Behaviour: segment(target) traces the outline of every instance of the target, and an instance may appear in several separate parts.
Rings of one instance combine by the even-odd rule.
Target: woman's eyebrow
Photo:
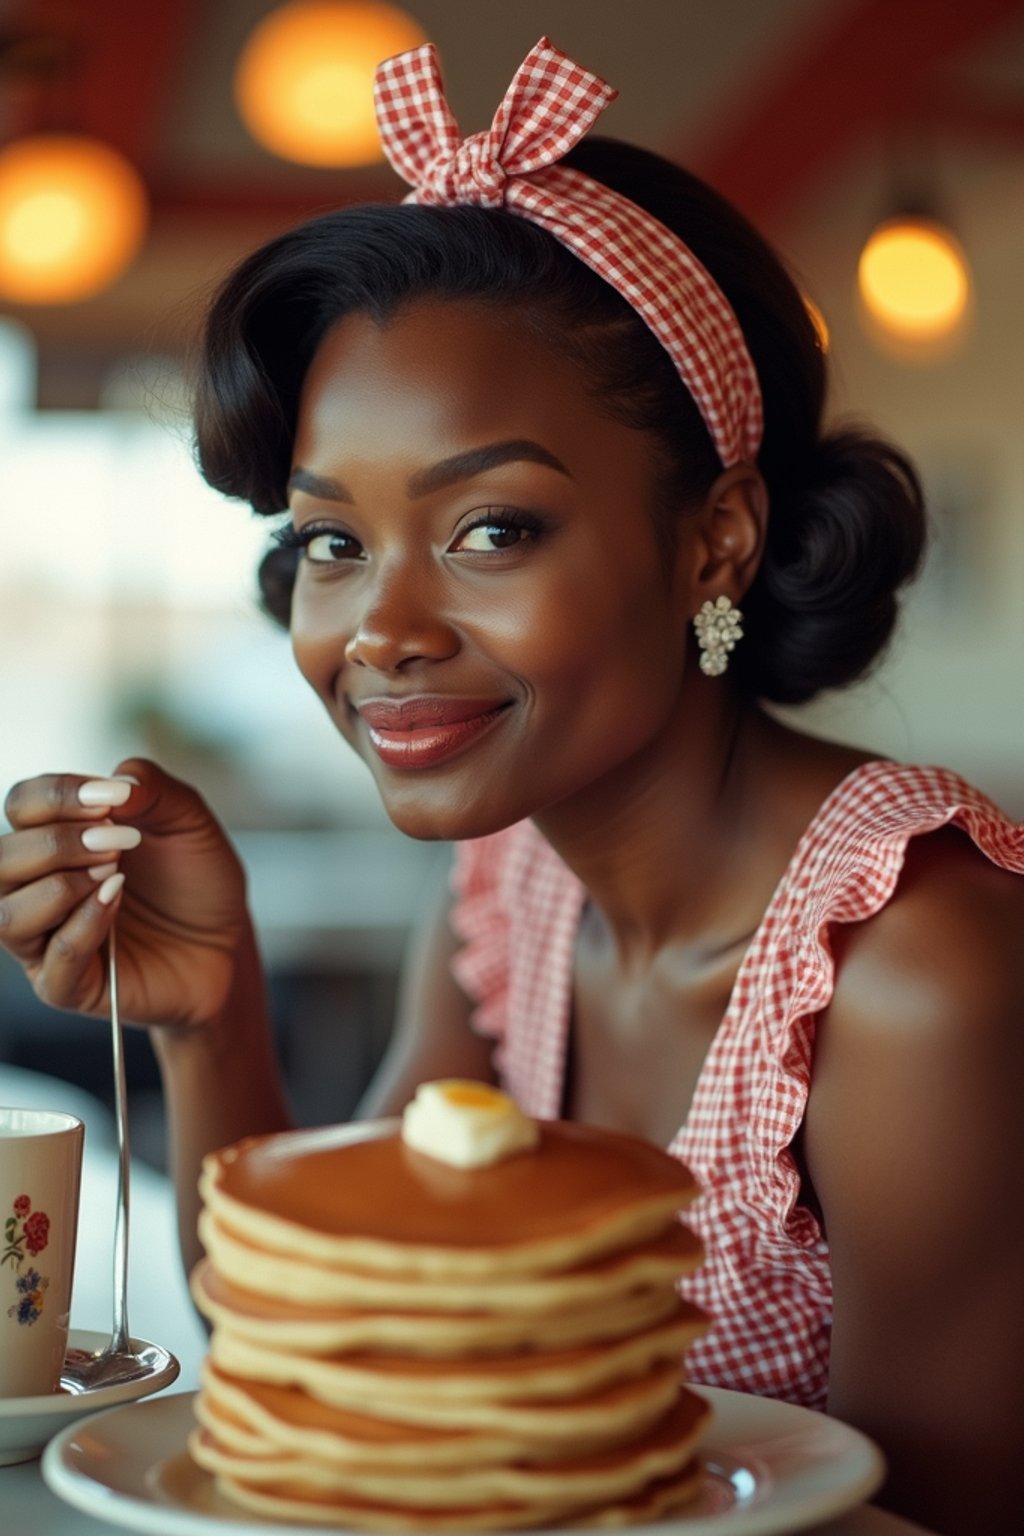
[[[414,498],[424,496],[456,482],[510,462],[527,461],[550,467],[572,479],[570,472],[556,456],[537,442],[527,439],[515,439],[481,446],[450,457],[410,477],[407,486],[408,494]]]
[[[316,475],[297,465],[293,470],[287,483],[286,490],[289,495],[294,491],[302,491],[319,499],[352,503],[353,498],[346,488],[336,480]]]
[[[540,444],[528,439],[515,439],[486,445],[459,453],[413,475],[407,483],[408,494],[415,499],[509,462],[524,461],[539,463],[572,478],[570,472],[558,458]],[[287,492],[302,491],[320,499],[351,503],[354,499],[346,487],[338,480],[317,475],[297,466],[289,477]]]

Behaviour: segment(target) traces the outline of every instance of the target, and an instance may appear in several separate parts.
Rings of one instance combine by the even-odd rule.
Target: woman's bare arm
[[[470,1025],[471,1003],[452,976],[451,962],[459,945],[450,923],[451,903],[447,864],[435,890],[425,904],[423,918],[411,941],[402,973],[394,1028],[387,1053],[358,1108],[358,1118],[399,1114],[422,1081],[454,1076],[494,1081],[492,1062],[493,1043],[474,1033]]]
[[[204,1155],[245,1136],[282,1131],[292,1124],[273,1043],[262,970],[251,928],[239,943],[233,982],[220,1017],[197,1029],[151,1029],[150,1037],[161,1072],[168,1126],[168,1163],[176,1194],[178,1230],[183,1262],[188,1273],[202,1254],[196,1230],[200,1207],[198,1178]]]
[[[960,834],[949,830],[912,843],[901,885],[889,908],[858,928],[832,930],[838,968],[835,1000],[820,1026],[804,1146],[808,1171],[825,1217],[833,1271],[834,1313],[829,1402],[832,1411],[876,1437],[891,1462],[881,1502],[947,1536],[1007,1536],[1024,1528],[1024,1505],[1017,1474],[1024,1413],[1024,1128],[1024,881],[991,866]]]

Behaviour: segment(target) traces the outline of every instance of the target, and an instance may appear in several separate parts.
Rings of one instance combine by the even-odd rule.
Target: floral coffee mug
[[[82,1121],[66,1113],[0,1106],[0,1399],[46,1394],[57,1390],[67,1342],[76,1239],[84,1129]]]

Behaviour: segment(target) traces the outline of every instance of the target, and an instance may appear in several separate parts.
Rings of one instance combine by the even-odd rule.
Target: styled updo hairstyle
[[[550,235],[504,209],[372,204],[324,214],[262,247],[234,270],[211,306],[199,363],[195,410],[197,462],[210,485],[268,515],[284,511],[302,381],[327,330],[347,314],[362,312],[382,321],[419,298],[471,301],[513,309],[524,324],[580,365],[594,395],[615,418],[652,435],[664,452],[663,494],[655,515],[667,555],[684,508],[698,505],[722,467],[707,430],[666,351],[624,299]],[[881,654],[895,626],[897,590],[915,573],[924,547],[925,518],[920,487],[911,463],[895,447],[859,429],[822,433],[827,368],[815,328],[795,284],[768,245],[743,217],[706,184],[656,154],[613,140],[593,136],[576,146],[564,161],[634,200],[680,236],[715,278],[736,312],[758,374],[764,400],[765,432],[758,463],[771,497],[767,544],[761,568],[743,603],[745,639],[732,658],[730,674],[749,695],[794,704],[860,677]],[[259,569],[264,608],[287,625],[298,554],[275,548]]]

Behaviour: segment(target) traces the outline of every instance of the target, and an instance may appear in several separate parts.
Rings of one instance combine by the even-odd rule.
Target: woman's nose
[[[350,664],[389,673],[414,659],[445,660],[459,649],[458,633],[445,616],[440,596],[428,573],[403,564],[401,568],[384,569],[370,584],[358,622],[345,645],[345,657]]]

